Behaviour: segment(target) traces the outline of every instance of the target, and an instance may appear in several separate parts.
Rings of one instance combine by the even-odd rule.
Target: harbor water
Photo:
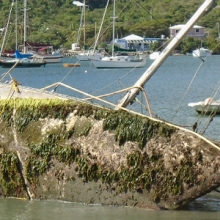
[[[216,116],[211,122],[208,116],[202,116],[196,113],[194,109],[188,107],[188,103],[202,101],[209,97],[220,98],[217,88],[219,87],[220,79],[220,72],[219,67],[220,56],[211,56],[203,60],[189,56],[170,56],[161,66],[151,78],[144,87],[154,116],[191,129],[194,123],[197,122],[199,126],[198,132],[209,138],[220,141],[220,133],[219,129],[220,117]],[[201,220],[205,219],[210,220],[219,219],[220,213],[220,194],[216,192],[211,193],[190,203],[188,206],[181,210],[175,211],[166,211],[146,210],[128,207],[113,207],[97,205],[90,205],[62,202],[64,201],[32,201],[13,199],[0,199],[0,220],[24,220],[51,219],[55,220],[62,219],[77,219],[84,220],[88,219],[95,220],[112,220],[149,219],[154,220],[159,219],[172,220],[176,219],[180,220],[185,219]],[[63,59],[62,63],[52,64],[48,64],[44,67],[34,68],[16,68],[11,71],[11,76],[24,86],[39,88],[43,88],[56,82],[60,82],[78,90],[76,91],[68,89],[60,85],[56,88],[56,92],[80,98],[87,98],[86,93],[96,96],[106,94],[111,94],[133,85],[151,64],[154,61],[148,60],[145,67],[133,70],[129,69],[96,69],[90,61],[82,62],[80,67],[70,68],[63,67],[63,63],[76,63],[76,58],[68,57]],[[137,98],[134,104],[127,108],[149,115],[146,109],[146,103],[145,96],[140,93]],[[108,96],[104,99],[116,105],[126,92],[123,92],[115,95]],[[9,69],[0,68],[0,74],[6,73]],[[6,77],[3,82],[10,81],[10,77]],[[99,104],[110,106],[106,104],[98,102]],[[91,102],[95,103],[94,98]],[[83,94],[78,91],[83,91]]]

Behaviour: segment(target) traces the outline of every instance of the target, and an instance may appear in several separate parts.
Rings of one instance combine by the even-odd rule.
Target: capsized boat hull
[[[88,204],[96,204],[126,206],[156,209],[177,209],[220,186],[220,151],[219,147],[193,132],[171,124],[127,111],[117,111],[77,100],[64,99],[58,99],[57,94],[49,94],[39,89],[33,90],[19,86],[19,91],[13,93],[12,98],[16,93],[21,94],[25,93],[24,99],[0,99],[0,108],[5,110],[0,116],[0,133],[0,143],[5,152],[5,156],[13,154],[13,163],[22,164],[23,168],[19,170],[20,166],[9,166],[7,170],[15,175],[21,175],[26,184],[19,184],[19,178],[2,181],[0,193],[7,195],[7,186],[10,186],[11,196],[20,198],[26,196],[32,199],[56,199],[75,202],[82,202]],[[16,133],[16,141],[11,135],[12,128],[10,123],[14,120],[13,128]],[[5,85],[5,97],[11,90],[10,85]],[[3,172],[4,166],[0,166],[0,171]],[[0,89],[2,95],[3,84]],[[37,94],[33,100],[33,93]],[[15,145],[16,151],[11,147]],[[13,167],[17,167],[17,172]]]
[[[170,46],[162,52],[159,58],[155,60],[135,86],[139,91],[135,89],[126,93],[129,97],[125,96],[116,110],[106,108],[77,100],[44,100],[34,99],[26,100],[18,99],[0,100],[1,111],[0,130],[1,161],[0,172],[2,180],[0,190],[0,194],[6,196],[27,197],[31,199],[55,199],[92,204],[118,205],[144,208],[165,209],[177,209],[220,186],[220,150],[219,145],[194,132],[178,126],[124,109],[127,104],[133,102],[134,93],[137,94],[146,82],[190,28],[197,21],[199,16],[210,7],[213,1],[207,0],[185,28],[181,29],[176,38],[171,41]],[[23,88],[19,86],[18,94],[24,92]]]

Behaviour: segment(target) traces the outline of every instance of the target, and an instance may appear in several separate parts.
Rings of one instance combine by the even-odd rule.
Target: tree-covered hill
[[[116,0],[116,12],[117,16],[116,23],[116,36],[120,38],[133,33],[141,36],[152,37],[160,37],[162,34],[169,38],[169,26],[177,24],[184,24],[204,1],[202,0],[189,0],[191,1],[178,0]],[[81,14],[81,8],[74,5],[72,0],[27,0],[28,15],[27,16],[27,40],[32,42],[45,43],[52,43],[57,49],[61,46],[65,48],[71,48],[71,44],[76,42]],[[86,9],[85,16],[86,45],[91,46],[95,41],[95,36],[98,32],[108,0],[85,0],[86,4],[90,7]],[[15,49],[15,33],[16,3],[17,5],[17,26],[18,40],[19,44],[23,44],[23,0],[15,0],[13,7],[6,39],[5,47],[8,49]],[[206,13],[199,22],[198,25],[206,27],[210,37],[214,39],[218,36],[218,22],[220,22],[220,8],[215,6],[220,4],[220,0],[216,0],[215,5],[213,5],[213,9]],[[112,38],[112,12],[113,0],[110,0],[103,25],[102,33],[98,43],[109,42]],[[6,25],[10,10],[13,0],[0,0],[0,29]],[[81,37],[80,44],[83,45],[83,37]]]

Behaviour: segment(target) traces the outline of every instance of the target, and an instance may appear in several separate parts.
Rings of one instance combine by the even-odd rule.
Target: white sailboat
[[[200,48],[199,48],[195,50],[194,49],[192,53],[193,57],[206,57],[210,55],[211,55],[212,51],[206,48],[202,47]]]
[[[199,113],[200,114],[220,114],[220,100],[212,100],[214,99],[210,97],[208,98],[207,98],[203,101],[196,102],[192,103],[188,103],[188,106],[195,109],[195,111]]]
[[[201,46],[196,49],[192,51],[192,56],[195,57],[206,57],[212,54],[212,51],[207,48],[206,48],[202,46],[202,42],[201,41]]]
[[[76,56],[79,61],[99,60],[104,57],[104,55],[93,50],[86,50],[86,48],[85,47],[83,51],[78,53]],[[82,7],[81,14],[79,29],[78,31],[77,42],[76,44],[79,45],[79,41],[81,33],[82,26],[83,28],[84,48],[85,46],[85,9],[87,5],[85,4],[85,0],[82,3],[78,1],[73,1],[73,4],[77,6]]]
[[[115,56],[114,51],[115,33],[115,21],[116,17],[115,12],[115,0],[114,0],[113,11],[113,31],[112,50],[112,55],[108,57],[108,56],[105,57],[99,60],[92,60],[93,65],[97,68],[137,68],[145,66],[146,62],[146,61],[145,57],[135,56],[136,57],[124,56]]]

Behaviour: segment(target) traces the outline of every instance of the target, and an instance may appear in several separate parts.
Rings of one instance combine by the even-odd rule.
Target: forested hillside
[[[120,38],[133,33],[141,36],[152,37],[160,37],[163,33],[167,38],[169,35],[169,26],[177,24],[182,24],[186,22],[200,5],[205,1],[201,0],[192,0],[188,1],[178,0],[116,0],[116,12],[117,16],[116,31],[116,36]],[[27,16],[27,37],[28,41],[46,43],[52,43],[57,49],[61,46],[65,48],[71,48],[71,44],[76,42],[81,14],[81,10],[79,6],[74,5],[72,0],[27,0],[28,15]],[[86,10],[85,26],[86,36],[86,42],[88,46],[93,44],[95,40],[95,35],[98,31],[104,12],[108,0],[86,0],[86,5],[90,6]],[[15,49],[15,33],[16,3],[18,8],[17,13],[17,26],[18,40],[19,44],[23,44],[23,0],[16,0],[13,6],[6,41],[6,47]],[[199,22],[198,25],[206,27],[210,37],[215,38],[218,36],[218,22],[220,22],[220,8],[215,6],[220,4],[220,0],[217,0],[211,11],[206,13]],[[112,8],[113,0],[109,0],[109,4],[103,25],[104,32],[101,36],[99,43],[108,42],[112,39],[112,31],[111,26],[112,18]],[[0,28],[3,28],[7,22],[12,2],[12,0],[0,0]],[[83,43],[83,38],[81,38],[81,46]]]

